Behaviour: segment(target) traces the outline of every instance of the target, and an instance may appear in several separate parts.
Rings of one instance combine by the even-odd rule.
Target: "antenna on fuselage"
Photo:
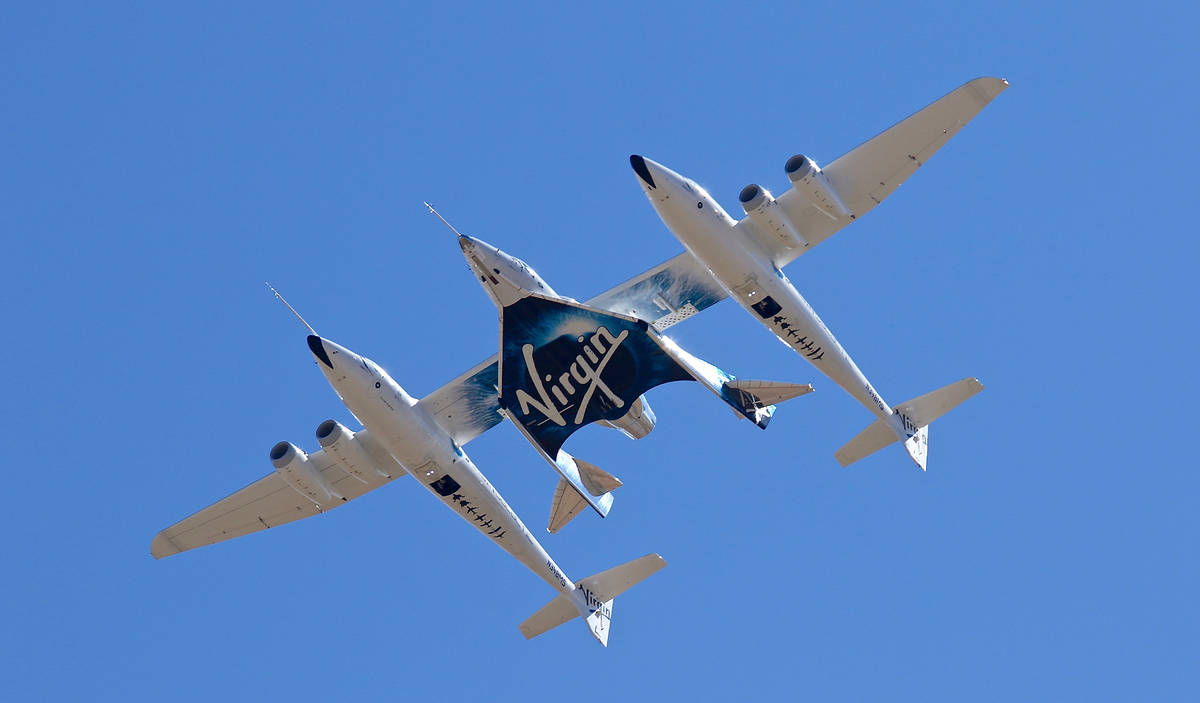
[[[305,325],[314,336],[319,336],[313,328],[283,297],[268,281],[266,284],[271,291],[279,301],[283,303],[300,322]]]
[[[457,236],[461,237],[464,236],[460,233],[442,216],[436,210],[429,202],[425,201],[424,204],[429,210],[433,214],[440,220]]]

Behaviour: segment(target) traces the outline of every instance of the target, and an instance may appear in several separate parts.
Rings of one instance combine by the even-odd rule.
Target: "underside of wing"
[[[184,551],[230,539],[311,516],[323,512],[315,504],[289,487],[277,473],[271,473],[235,493],[158,533],[152,541],[151,553],[157,559]]]
[[[650,322],[657,330],[662,331],[724,299],[728,295],[705,266],[687,251],[587,301],[588,305]]]
[[[504,420],[498,398],[498,357],[494,355],[418,401],[418,406],[424,409],[435,421],[461,447]]]
[[[983,77],[970,81],[840,157],[824,168],[824,175],[849,212],[858,217],[871,210],[894,191],[967,123],[1009,85],[1001,78]],[[782,266],[838,231],[852,220],[848,217],[833,218],[820,211],[812,201],[794,187],[778,196],[778,202],[796,229],[808,243],[808,247],[782,251],[776,246],[773,250],[777,266]]]
[[[349,440],[361,447],[368,456],[387,472],[379,471],[360,472],[356,477],[325,450],[306,455],[307,460],[325,484],[331,487],[338,497],[320,505],[288,484],[278,472],[273,472],[214,504],[182,520],[157,534],[151,544],[152,556],[159,558],[238,537],[291,522],[327,511],[383,485],[404,474],[403,469],[388,457],[381,455],[381,448],[369,438],[366,430],[359,430]]]

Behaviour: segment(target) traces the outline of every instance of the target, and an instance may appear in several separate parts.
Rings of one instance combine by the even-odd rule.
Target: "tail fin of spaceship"
[[[755,422],[764,429],[774,411],[774,406],[787,400],[812,392],[814,387],[810,384],[796,384],[783,382],[736,379],[725,383],[722,389],[741,406],[741,414],[746,416],[769,408],[771,411],[761,423]]]
[[[602,645],[607,646],[612,616],[613,601],[618,596],[666,566],[665,560],[659,554],[651,554],[586,578],[578,582],[572,595],[560,594],[519,626],[520,631],[528,640],[577,617],[582,617],[592,634]]]
[[[551,533],[556,533],[589,505],[588,497],[574,484],[561,477],[556,488],[547,530]],[[574,460],[582,487],[594,500],[602,497],[623,484],[619,479],[589,463],[575,458]]]
[[[967,378],[898,405],[894,409],[898,421],[895,426],[883,420],[876,420],[835,453],[836,460],[845,467],[901,439],[904,447],[910,458],[924,471],[926,467],[928,444],[928,425],[983,389],[982,383],[976,378]]]
[[[740,414],[764,430],[773,416],[775,404],[811,392],[814,388],[808,384],[797,384],[769,381],[740,380],[711,364],[682,349],[668,336],[656,336],[659,346],[683,369],[695,380],[708,388]]]

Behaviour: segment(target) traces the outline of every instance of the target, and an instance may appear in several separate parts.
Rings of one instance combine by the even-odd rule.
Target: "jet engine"
[[[626,414],[614,421],[601,420],[598,424],[622,431],[632,439],[641,439],[648,435],[656,425],[656,417],[644,395],[636,399]]]
[[[357,435],[335,420],[330,419],[320,424],[316,431],[316,436],[321,446],[336,462],[341,468],[364,484],[371,484],[379,478],[392,478],[375,460],[373,460],[360,442],[356,440]]]
[[[270,458],[277,472],[285,482],[298,493],[322,509],[335,498],[345,502],[345,497],[338,493],[309,459],[308,455],[290,442],[280,442],[271,449]]]
[[[855,217],[844,205],[827,177],[816,162],[803,155],[795,155],[786,162],[785,171],[794,188],[815,206],[824,214],[835,220],[847,217],[852,219]]]
[[[785,248],[807,247],[808,243],[796,229],[770,192],[756,184],[752,184],[745,187],[738,196],[743,209],[749,218],[764,235],[776,237],[782,242]]]

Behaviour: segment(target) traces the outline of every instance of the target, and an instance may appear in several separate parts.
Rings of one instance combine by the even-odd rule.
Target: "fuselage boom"
[[[756,242],[745,234],[745,224],[734,219],[701,187],[693,181],[651,160],[636,156],[631,159],[643,190],[668,228],[691,254],[704,264],[732,298],[785,344],[803,357],[878,417],[891,421],[893,412],[808,303]]]
[[[332,342],[313,336],[308,339],[320,368],[346,406],[399,464],[442,503],[557,590],[577,600],[576,587],[529,531],[512,509],[466,454],[405,390],[374,362]]]

